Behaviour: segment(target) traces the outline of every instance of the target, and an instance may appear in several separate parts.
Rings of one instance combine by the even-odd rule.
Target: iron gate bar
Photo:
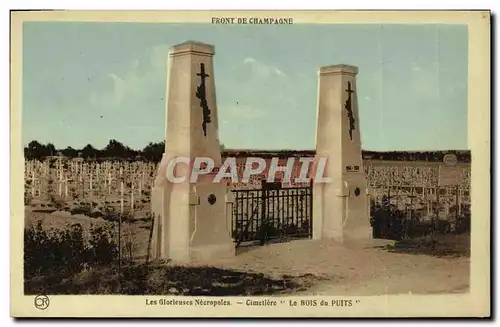
[[[233,236],[238,247],[242,242],[257,241],[264,243],[272,239],[287,237],[306,237],[310,238],[312,235],[312,182],[309,186],[301,187],[293,187],[281,188],[276,186],[276,184],[270,184],[263,183],[262,189],[237,189],[232,191],[235,195],[232,223]]]

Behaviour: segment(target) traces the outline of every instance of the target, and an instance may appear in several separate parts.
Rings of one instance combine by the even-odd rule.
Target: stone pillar
[[[175,46],[170,51],[167,77],[166,146],[157,174],[152,191],[152,210],[155,220],[151,250],[152,259],[160,259],[186,263],[208,260],[235,255],[235,247],[226,223],[226,213],[227,187],[222,184],[215,184],[211,182],[213,175],[200,179],[195,183],[189,183],[192,164],[196,157],[208,157],[215,161],[215,167],[221,167],[221,154],[218,133],[218,121],[214,79],[213,60],[214,46],[189,41]],[[175,166],[175,177],[186,177],[186,182],[174,183],[166,178],[169,163],[176,157],[185,157],[190,159],[191,165],[180,163]]]
[[[357,67],[342,65],[336,65],[319,68],[319,83],[317,117],[316,146],[316,159],[323,157],[328,158],[323,174],[333,179],[331,183],[319,183],[315,181],[313,193],[313,239],[333,239],[340,242],[348,240],[359,241],[371,240],[372,236],[368,209],[367,183],[363,167],[357,97],[356,83]]]

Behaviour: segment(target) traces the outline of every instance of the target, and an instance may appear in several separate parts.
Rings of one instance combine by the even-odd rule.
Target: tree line
[[[138,160],[154,162],[160,162],[165,148],[165,142],[151,142],[142,149],[137,150],[129,147],[112,138],[104,148],[98,149],[90,144],[88,144],[81,149],[76,149],[69,146],[63,149],[56,149],[53,143],[43,144],[34,140],[29,143],[24,149],[24,155],[27,160],[42,160],[45,158],[55,156],[63,156],[69,158],[82,158],[88,160]],[[388,152],[363,150],[363,158],[374,160],[392,160],[425,161],[435,162],[443,160],[443,156],[448,153],[456,154],[458,162],[471,163],[471,152],[467,150],[434,151],[386,151]],[[274,151],[266,151],[252,150],[254,151],[227,150],[221,143],[221,150],[224,156],[232,155],[241,156],[250,156],[254,155],[265,156],[294,156],[299,155],[310,156],[314,156],[315,150],[305,151],[294,151],[290,150]]]
[[[69,158],[82,158],[88,160],[138,160],[156,162],[160,161],[164,152],[165,146],[165,142],[151,142],[142,149],[137,150],[127,146],[112,138],[105,147],[100,149],[88,144],[80,150],[69,146],[62,149],[58,149],[51,143],[43,144],[35,140],[30,142],[24,149],[24,157],[28,160],[42,160],[48,157],[61,156]],[[224,151],[224,145],[221,145],[221,151]]]
[[[31,160],[35,159],[40,160],[48,157],[57,156],[63,156],[69,158],[75,158],[80,157],[84,159],[91,160],[124,159],[129,160],[160,161],[163,153],[164,153],[165,142],[151,142],[142,149],[138,150],[129,147],[116,140],[112,139],[104,148],[99,149],[89,144],[79,150],[69,146],[62,149],[56,149],[53,143],[43,144],[37,141],[31,141],[24,149],[24,155],[26,159]]]
[[[452,154],[456,155],[458,162],[463,163],[471,163],[471,154],[469,150],[457,150],[435,151],[380,151],[382,152],[374,151],[367,151],[363,150],[363,159],[380,160],[409,161],[417,161],[438,162],[442,162],[445,155],[448,154]]]

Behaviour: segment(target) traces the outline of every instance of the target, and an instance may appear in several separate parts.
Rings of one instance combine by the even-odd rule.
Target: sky
[[[163,141],[165,130],[166,63],[169,49],[174,45],[191,40],[215,45],[214,70],[219,120],[219,138],[226,148],[281,149],[315,149],[315,141],[318,71],[319,67],[334,64],[345,64],[358,66],[357,90],[362,148],[368,150],[434,150],[467,149],[467,64],[468,34],[466,25],[343,24],[243,25],[64,22],[26,22],[23,29],[22,132],[24,146],[32,140],[55,144],[56,148],[81,148],[88,144],[102,149],[113,138],[137,150],[152,142]]]

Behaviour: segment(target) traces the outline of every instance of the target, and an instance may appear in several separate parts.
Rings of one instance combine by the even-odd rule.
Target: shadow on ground
[[[427,255],[438,257],[470,257],[470,235],[437,235],[435,236],[428,236],[410,240],[405,240],[397,241],[392,245],[388,245],[381,247],[390,252]]]
[[[214,296],[265,295],[291,293],[305,290],[314,284],[318,278],[311,274],[307,274],[299,276],[291,276],[285,275],[280,278],[271,278],[259,273],[251,273],[208,267],[191,267],[156,265],[136,265],[122,268],[120,274],[114,268],[98,268],[90,269],[74,275],[65,277],[54,274],[48,276],[34,277],[24,281],[25,295],[47,294],[45,295],[94,294],[161,295]]]

